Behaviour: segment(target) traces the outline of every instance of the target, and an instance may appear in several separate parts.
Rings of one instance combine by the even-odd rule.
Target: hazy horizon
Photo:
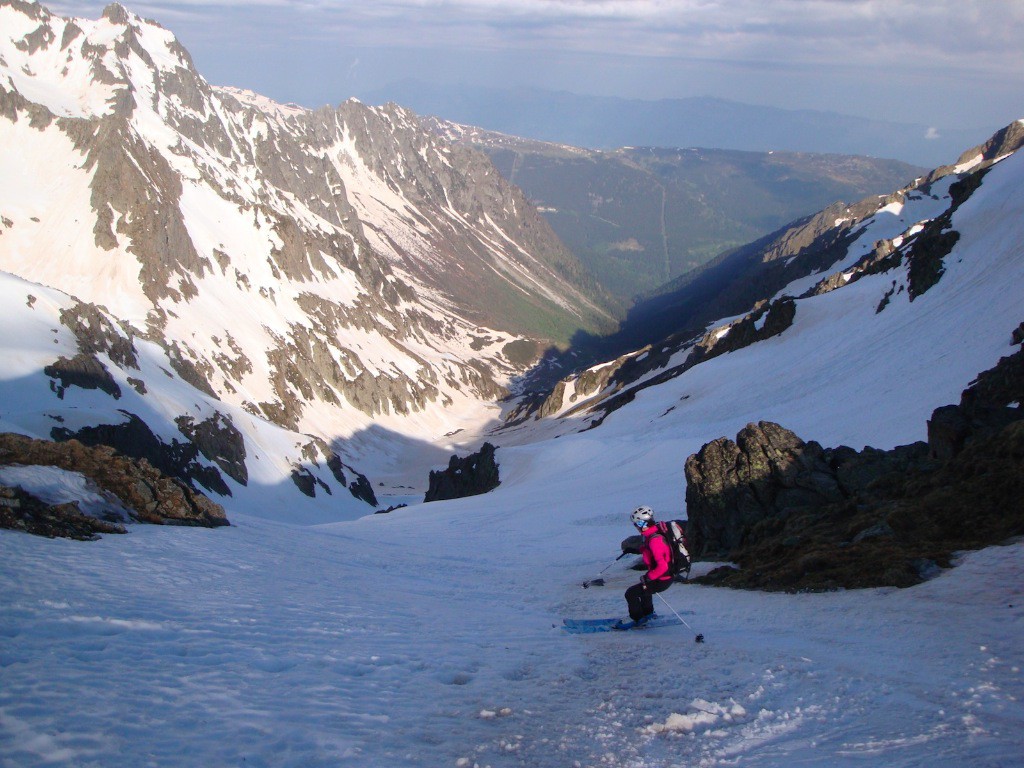
[[[790,110],[813,110],[926,127],[925,141],[947,129],[989,130],[1024,116],[1024,46],[1024,5],[995,0],[684,0],[321,0],[314,2],[287,0],[146,0],[125,7],[172,30],[193,56],[199,71],[213,84],[248,88],[278,101],[313,107],[332,104],[411,78],[442,86],[531,87],[580,94],[649,100],[706,97]],[[89,0],[67,0],[47,6],[59,14],[97,18],[106,3]]]

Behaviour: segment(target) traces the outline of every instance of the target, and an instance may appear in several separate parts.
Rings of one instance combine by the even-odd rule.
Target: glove
[[[641,576],[641,582],[640,580],[641,585],[645,591],[648,589],[648,578],[645,574]]]

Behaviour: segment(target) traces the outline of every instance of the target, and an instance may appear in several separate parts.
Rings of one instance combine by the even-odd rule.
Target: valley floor
[[[636,576],[620,563],[606,571],[607,587],[580,589],[604,564],[537,530],[513,541],[498,509],[479,499],[462,501],[458,516],[421,506],[413,518],[400,513],[318,528],[298,528],[235,514],[231,529],[205,530],[134,526],[129,535],[90,543],[46,540],[0,530],[0,766],[19,766],[475,766],[791,766],[796,765],[1021,766],[1024,753],[1024,649],[1024,542],[965,555],[960,566],[915,589],[804,595],[759,594],[677,584],[665,595],[691,626],[570,637],[557,627],[561,617],[622,614],[621,592]],[[608,515],[608,532],[622,528],[620,515]]]

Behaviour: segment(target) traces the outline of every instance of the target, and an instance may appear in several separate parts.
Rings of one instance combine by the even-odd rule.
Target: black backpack
[[[670,573],[674,578],[682,573],[684,579],[688,578],[691,566],[691,560],[685,534],[686,520],[657,521],[656,525],[659,532],[665,539],[671,553]]]

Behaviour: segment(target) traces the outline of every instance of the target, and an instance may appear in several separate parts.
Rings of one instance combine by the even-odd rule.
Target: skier
[[[664,536],[660,535],[651,508],[642,505],[631,513],[632,524],[640,531],[643,539],[641,553],[648,570],[639,583],[628,588],[625,593],[629,614],[635,626],[640,626],[655,617],[653,605],[653,595],[668,589],[672,582],[671,567],[671,552]]]

